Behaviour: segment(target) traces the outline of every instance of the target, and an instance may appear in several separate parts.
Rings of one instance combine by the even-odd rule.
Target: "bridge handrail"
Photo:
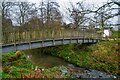
[[[26,31],[28,30],[24,31],[11,31],[13,32],[7,31],[3,31],[2,44],[13,43],[17,44],[16,43],[28,41],[29,42],[36,40],[41,40],[52,39],[63,38],[61,39],[68,38],[100,38],[100,35],[94,32],[89,32],[77,30],[58,30],[60,31],[56,30],[51,30],[53,29],[49,30],[45,29],[47,30],[40,30]]]

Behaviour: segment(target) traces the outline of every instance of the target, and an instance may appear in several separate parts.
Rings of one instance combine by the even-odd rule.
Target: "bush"
[[[118,74],[118,68],[119,60],[117,59],[119,59],[117,50],[118,46],[115,44],[119,44],[118,43],[107,41],[102,41],[98,43],[90,46],[89,48],[92,50],[91,55],[92,56],[94,60],[93,67],[94,68],[101,70],[104,70],[110,73]]]

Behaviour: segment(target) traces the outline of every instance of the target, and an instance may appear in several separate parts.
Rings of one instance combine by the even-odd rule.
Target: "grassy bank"
[[[27,74],[32,72],[32,70],[33,72],[35,68],[38,67],[38,66],[34,64],[27,60],[25,54],[23,52],[19,51],[15,52],[17,53],[13,52],[5,54],[2,55],[2,71],[1,72],[3,80],[5,78],[19,78],[23,77],[22,78],[27,76],[24,75],[28,75]]]
[[[65,59],[65,60],[77,65],[80,66],[84,67],[89,68],[95,69],[107,72],[108,73],[116,74],[120,75],[119,72],[118,66],[119,64],[119,59],[118,61],[119,56],[118,51],[119,53],[118,43],[116,42],[105,41],[101,41],[101,42],[95,44],[87,45],[83,47],[82,46],[84,45],[79,46],[81,45],[72,44],[68,45],[63,45],[55,47],[51,47],[47,48],[48,52],[50,52],[50,54],[51,54],[58,57]]]

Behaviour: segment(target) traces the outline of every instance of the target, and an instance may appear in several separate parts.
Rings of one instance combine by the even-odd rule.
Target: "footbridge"
[[[90,32],[91,31],[74,30],[68,29],[70,30],[51,30],[44,29],[40,30],[36,30],[30,31],[25,30],[21,31],[19,30],[15,30],[11,32],[7,31],[3,31],[3,35],[1,44],[2,46],[2,53],[10,52],[13,51],[22,50],[31,49],[43,47],[50,46],[60,45],[64,44],[79,43],[77,44],[82,43],[95,43],[100,41],[100,34],[99,34],[94,31]]]

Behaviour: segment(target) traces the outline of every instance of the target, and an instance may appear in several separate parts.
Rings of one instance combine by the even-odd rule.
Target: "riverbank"
[[[67,78],[95,78],[93,77],[98,78],[100,77],[105,78],[116,78],[115,76],[109,75],[107,74],[120,75],[120,73],[118,67],[119,63],[118,62],[119,56],[118,52],[120,51],[118,47],[118,43],[114,42],[106,41],[101,41],[101,42],[94,44],[85,44],[79,45],[75,44],[63,45],[50,47],[46,47],[32,50],[20,51],[15,52],[17,53],[12,52],[7,54],[4,54],[2,57],[3,66],[3,70],[1,71],[3,79],[4,78],[22,78],[20,77],[29,78]],[[42,67],[35,64],[34,64],[28,60],[24,53],[27,53],[25,52],[30,52],[32,55],[35,51],[37,53],[41,52],[45,54],[48,54],[53,56],[58,57],[75,65],[71,66],[57,66],[49,68]],[[99,73],[97,75],[93,74],[93,72],[95,73]],[[96,70],[104,71],[102,72],[100,72]],[[83,68],[80,67],[85,67]],[[104,73],[105,72],[107,73]],[[95,76],[92,76],[93,75]],[[103,76],[104,75],[106,76]]]
[[[113,74],[120,75],[119,68],[118,69],[119,65],[119,54],[118,52],[120,51],[118,47],[118,43],[116,42],[105,41],[101,41],[101,42],[94,44],[88,44],[90,45],[86,44],[80,45],[73,44],[67,45],[63,45],[55,47],[49,47],[48,52],[53,55],[61,58],[74,64],[79,66],[88,68],[95,69],[102,71],[104,71],[108,73]]]

